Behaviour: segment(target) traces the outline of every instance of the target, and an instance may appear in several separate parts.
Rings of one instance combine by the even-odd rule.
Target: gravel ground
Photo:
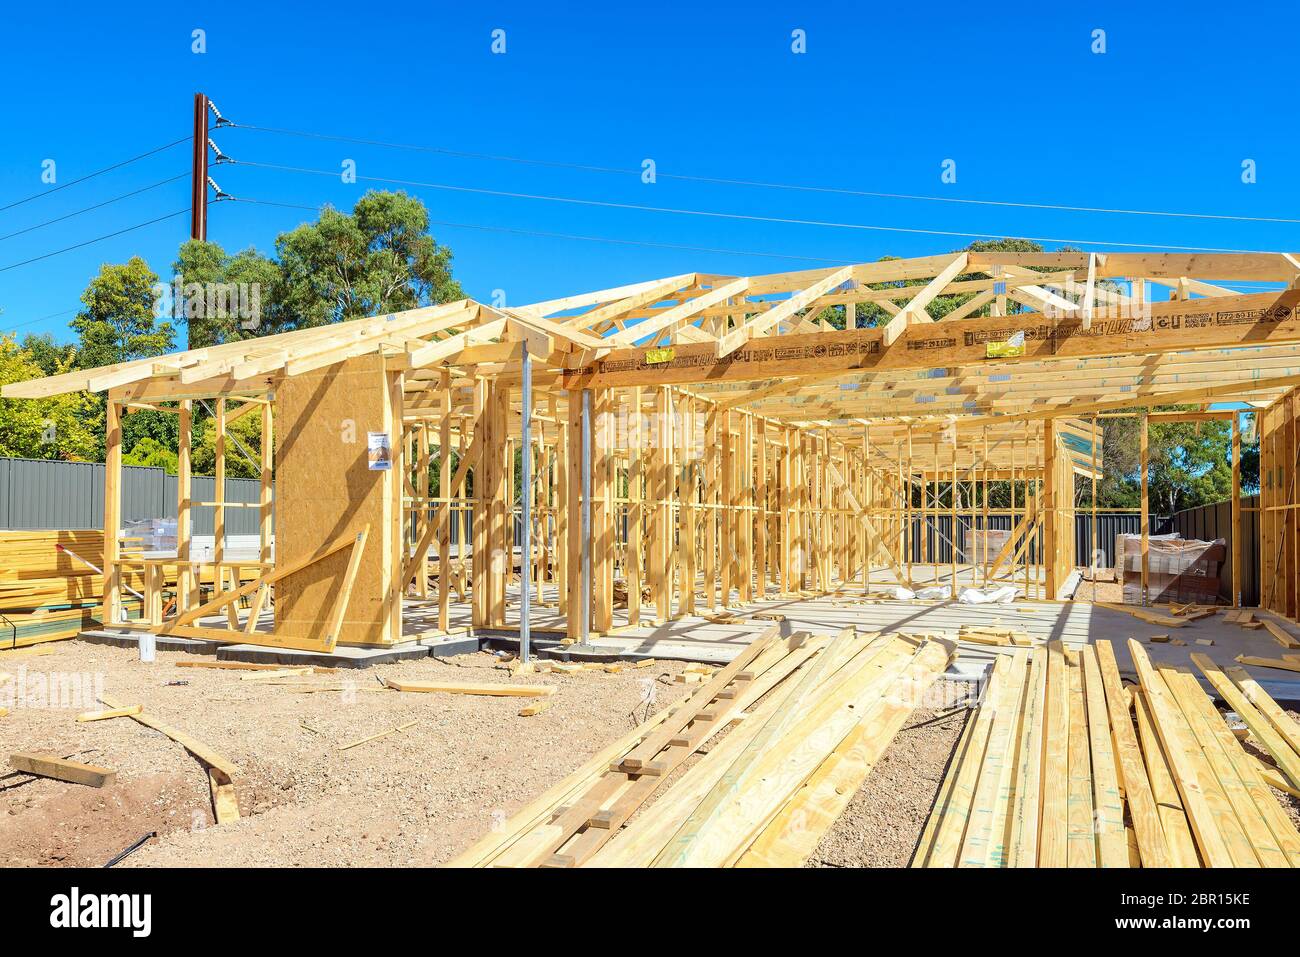
[[[421,866],[445,861],[641,720],[647,679],[653,680],[659,707],[698,687],[671,682],[680,664],[661,662],[653,668],[622,674],[539,675],[511,679],[486,652],[442,661],[430,659],[300,679],[302,685],[346,688],[310,694],[240,678],[250,672],[173,667],[184,655],[159,651],[157,664],[142,664],[133,651],[69,641],[52,644],[50,654],[0,653],[0,669],[18,677],[26,687],[57,676],[81,675],[90,693],[58,706],[15,706],[0,722],[0,752],[40,751],[117,770],[117,783],[98,789],[0,771],[0,866],[98,866],[151,830],[160,834],[121,866]],[[92,699],[97,680],[109,697],[145,705],[148,712],[221,752],[242,770],[236,785],[243,817],[238,823],[214,826],[205,767],[175,742],[127,717],[77,724],[76,714],[104,707]],[[520,706],[535,699],[410,693],[379,689],[377,677],[555,685],[552,708],[534,717],[518,717]],[[408,730],[340,752],[340,745],[412,720],[420,722]]]
[[[142,664],[131,650],[60,641],[37,652],[0,652],[0,673],[11,673],[31,693],[45,681],[79,680],[83,686],[61,703],[17,702],[0,722],[0,755],[25,749],[116,769],[117,782],[100,790],[0,770],[0,866],[98,866],[149,831],[159,835],[121,866],[423,866],[444,862],[642,719],[647,679],[653,680],[657,706],[668,704],[698,687],[672,682],[682,665],[664,662],[644,671],[510,677],[489,653],[425,660],[298,679],[292,687],[242,679],[248,672],[173,667],[190,656],[160,652],[157,664]],[[910,862],[968,712],[917,709],[814,853],[809,867],[903,867]],[[93,697],[101,692],[126,703],[144,703],[150,713],[222,753],[242,769],[236,783],[243,819],[230,825],[214,826],[205,767],[171,739],[128,718],[77,724],[76,714],[102,707]],[[531,699],[393,692],[379,688],[378,677],[554,685],[553,707],[537,716],[522,718],[516,712]],[[414,727],[344,751],[339,746],[413,720]],[[1300,825],[1300,800],[1278,794],[1289,815]],[[333,689],[303,694],[305,686]]]
[[[1095,602],[1124,603],[1123,587],[1119,583],[1105,580],[1094,582],[1084,579],[1078,586],[1075,593],[1075,599],[1079,601]]]
[[[806,866],[813,867],[907,867],[912,857],[936,797],[969,711],[916,709],[845,810],[822,839]]]

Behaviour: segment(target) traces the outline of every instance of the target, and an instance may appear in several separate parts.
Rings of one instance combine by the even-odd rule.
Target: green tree
[[[159,447],[169,449],[174,455],[179,447],[179,419],[176,413],[146,409],[136,409],[122,419],[122,447],[131,451],[142,443],[153,443]]]
[[[975,252],[1003,252],[1036,253],[1045,251],[1039,243],[1024,239],[1007,238],[996,240],[982,240],[973,242],[960,251]],[[873,302],[860,302],[855,306],[855,328],[873,328],[887,324],[894,315],[878,304]],[[937,296],[925,309],[934,319],[941,319],[973,298],[977,293],[956,293]],[[930,279],[910,279],[867,284],[869,288],[877,290],[920,288],[928,283]],[[837,329],[845,329],[846,311],[845,306],[832,306],[820,311],[821,318]],[[972,273],[956,276],[954,282],[989,278],[986,274]],[[971,313],[972,318],[991,315],[991,305],[986,303]],[[1013,313],[1026,309],[1020,302],[1008,301],[1008,310]],[[893,261],[901,258],[896,256],[883,256],[877,262]],[[1062,247],[1061,252],[1078,251],[1068,247]],[[1048,271],[1046,266],[1039,271]]]
[[[158,277],[141,257],[135,255],[125,264],[104,264],[80,298],[84,307],[69,325],[79,336],[78,363],[81,368],[92,368],[166,354],[174,348],[174,329],[169,322],[156,322],[155,308],[158,300]]]
[[[73,393],[38,400],[0,398],[0,455],[45,459],[86,460],[96,457],[99,440],[88,424],[94,413],[89,407],[90,397],[84,393]],[[41,357],[18,346],[13,335],[2,335],[0,339],[0,385],[43,377],[48,374],[41,364]],[[68,371],[69,363],[54,366],[53,374]]]
[[[276,305],[281,271],[276,263],[251,247],[230,257],[218,243],[190,240],[183,244],[173,265],[172,302],[173,317],[188,324],[188,348],[198,348],[265,335],[278,324]]]
[[[1199,422],[1148,422],[1148,500],[1153,513],[1164,514],[1230,499],[1231,495],[1231,423],[1221,420]],[[1133,416],[1100,420],[1103,425],[1103,477],[1098,483],[1098,507],[1131,508],[1141,504],[1140,419]],[[1243,494],[1251,494],[1258,489],[1258,444],[1242,444],[1241,483]],[[1080,480],[1078,503],[1090,501],[1090,480]],[[1177,406],[1164,409],[1186,411],[1192,406]]]
[[[228,424],[226,446],[226,476],[231,477],[254,478],[260,477],[260,459],[262,443],[261,428],[261,416],[256,412],[251,412]],[[192,467],[194,474],[211,475],[215,474],[216,450],[216,436],[215,419],[206,415],[201,420],[196,416],[194,427],[192,458]]]
[[[282,327],[288,328],[309,327],[464,298],[461,288],[451,275],[452,253],[430,236],[428,211],[420,200],[403,192],[368,191],[356,204],[351,215],[327,206],[316,223],[303,225],[278,237],[276,245],[281,275],[276,305]]]
[[[33,333],[24,337],[21,344],[23,352],[41,369],[43,376],[53,376],[76,366],[77,351],[73,344],[58,344],[50,333],[37,334]]]
[[[75,358],[78,368],[93,368],[166,354],[175,347],[174,329],[170,323],[157,321],[159,295],[158,278],[141,257],[135,255],[126,264],[103,264],[82,295],[83,308],[69,325],[80,336]],[[147,435],[162,441],[170,428],[174,434],[175,425],[166,421],[174,417],[169,413],[147,410],[127,416],[123,428],[124,446],[129,449],[141,437]],[[102,461],[104,452],[104,398],[95,394],[87,403],[85,421],[98,440],[97,460]]]
[[[178,453],[150,437],[145,437],[140,440],[127,452],[123,456],[123,464],[132,465],[164,468],[168,474],[178,474]]]

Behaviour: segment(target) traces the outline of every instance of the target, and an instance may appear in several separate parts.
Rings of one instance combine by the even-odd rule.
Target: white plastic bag
[[[991,589],[965,588],[958,594],[958,602],[968,604],[1005,603],[1011,603],[1016,597],[1017,589],[1009,584]]]
[[[934,586],[923,588],[916,592],[915,597],[919,599],[928,600],[947,600],[951,595],[951,590],[950,586],[944,585],[942,586]]]

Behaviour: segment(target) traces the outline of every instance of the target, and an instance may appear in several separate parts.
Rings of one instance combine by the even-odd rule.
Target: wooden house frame
[[[528,608],[540,598],[576,638],[763,598],[897,585],[1015,583],[1029,595],[1054,600],[1078,563],[1073,536],[1076,476],[1094,481],[1101,466],[1100,423],[1109,416],[1140,414],[1144,423],[1175,418],[1232,419],[1235,493],[1241,448],[1237,413],[1207,410],[1212,402],[1241,401],[1261,409],[1263,604],[1285,615],[1300,615],[1300,536],[1295,483],[1300,412],[1300,262],[1291,254],[957,253],[749,277],[690,273],[505,309],[466,300],[8,385],[4,396],[33,398],[80,390],[107,392],[105,621],[178,635],[288,648],[383,647],[456,630],[453,609],[467,604],[473,630],[528,629]],[[177,556],[150,563],[125,552],[119,539],[122,418],[140,407],[174,412],[180,419]],[[256,562],[223,554],[227,427],[247,414],[262,421],[260,548]],[[192,501],[190,422],[199,401],[210,402],[217,429],[215,502]],[[218,546],[202,562],[190,552],[194,506],[215,511]],[[146,595],[140,620],[123,618],[122,579],[142,568]],[[392,468],[372,471],[366,453],[369,433],[388,437]],[[936,542],[944,529],[985,529],[966,542]],[[211,564],[216,588],[203,600],[195,571]],[[993,483],[1010,482],[1011,505],[990,507]],[[996,517],[1011,533],[993,549],[987,531]],[[175,573],[174,602],[161,599],[167,567]],[[937,298],[962,297],[940,318],[931,314]],[[1172,403],[1200,412],[1133,412]],[[419,630],[410,627],[408,610],[429,609]],[[846,329],[828,322],[829,307],[842,307]],[[865,309],[888,321],[858,327]],[[514,462],[519,449],[525,463],[517,489]],[[1149,522],[1143,482],[1143,554]]]

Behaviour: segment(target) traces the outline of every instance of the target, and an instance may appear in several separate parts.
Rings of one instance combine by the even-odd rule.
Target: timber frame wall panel
[[[1260,445],[1260,603],[1262,607],[1288,618],[1296,618],[1300,612],[1300,497],[1297,493],[1297,478],[1300,474],[1300,390],[1291,389],[1258,413],[1258,430]]]
[[[278,495],[276,522],[276,561],[284,565],[314,553],[323,541],[371,528],[356,578],[338,643],[357,645],[387,645],[401,639],[401,610],[395,586],[400,545],[400,486],[400,445],[393,424],[401,421],[399,373],[389,372],[381,355],[356,357],[332,366],[284,379],[276,389],[276,435],[277,489],[294,489],[293,494]],[[297,638],[314,640],[323,637],[336,586],[346,572],[348,556],[340,553],[287,578],[276,590],[276,632]],[[393,436],[393,464],[387,471],[368,468],[367,433],[374,431]]]

